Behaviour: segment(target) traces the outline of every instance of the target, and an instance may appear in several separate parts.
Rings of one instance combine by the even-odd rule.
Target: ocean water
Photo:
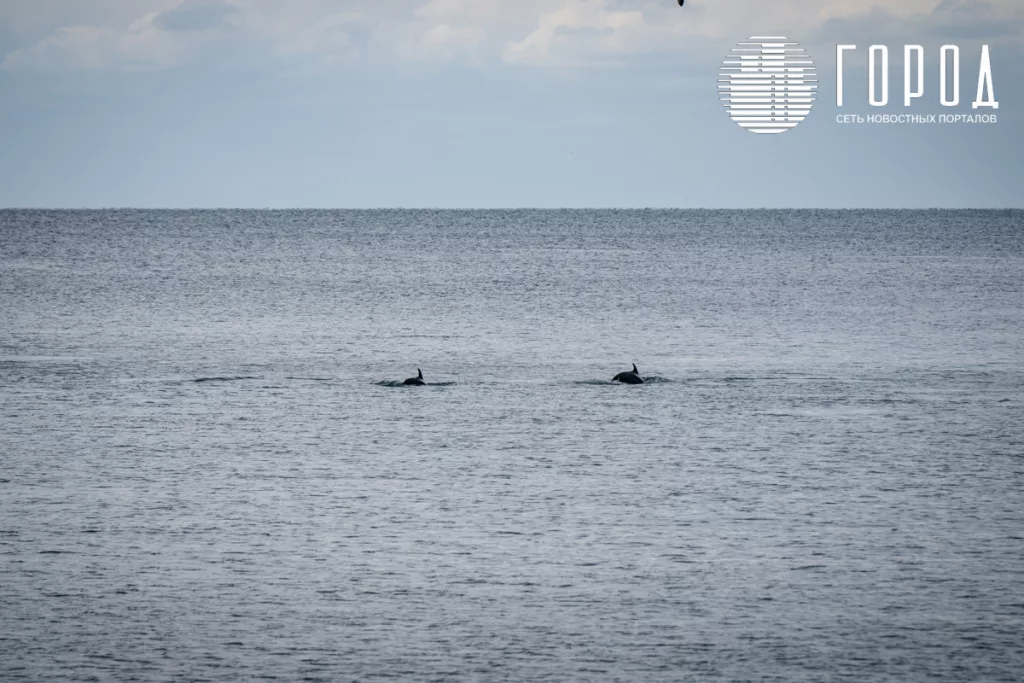
[[[123,211],[0,211],[0,680],[321,681],[1019,681],[1024,662],[1024,211]],[[648,382],[633,387],[608,381],[635,362]],[[428,386],[400,387],[421,367]]]

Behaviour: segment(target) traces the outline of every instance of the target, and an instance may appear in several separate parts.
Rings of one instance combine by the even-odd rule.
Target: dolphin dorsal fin
[[[419,379],[423,379],[423,377],[421,369],[417,368],[418,372],[418,377]]]
[[[638,374],[638,370],[636,364],[634,363],[632,364],[633,372],[634,374]]]

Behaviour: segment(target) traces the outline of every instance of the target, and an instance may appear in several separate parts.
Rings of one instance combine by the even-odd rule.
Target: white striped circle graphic
[[[719,95],[730,117],[739,125],[749,131],[761,134],[781,133],[791,129],[804,120],[812,108],[817,88],[817,76],[813,62],[803,48],[784,37],[754,36],[736,46],[723,62],[719,82]]]

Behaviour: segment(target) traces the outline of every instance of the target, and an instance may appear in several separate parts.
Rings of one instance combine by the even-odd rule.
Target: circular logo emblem
[[[723,61],[719,82],[720,99],[732,120],[748,131],[763,134],[784,132],[796,126],[806,118],[812,108],[817,88],[817,76],[813,62],[803,48],[784,37],[769,37],[755,36],[737,45]]]

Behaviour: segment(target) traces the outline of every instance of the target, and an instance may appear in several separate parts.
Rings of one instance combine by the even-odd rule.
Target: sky
[[[0,207],[94,208],[125,207],[377,208],[636,207],[1023,208],[1024,89],[1024,2],[1017,0],[688,0],[681,9],[675,0],[5,0],[0,5]],[[719,69],[734,46],[752,36],[786,36],[807,50],[816,65],[820,91],[807,120],[782,135],[754,135],[730,121],[718,93]],[[995,123],[838,123],[839,114],[995,115]],[[889,105],[875,108],[868,103],[867,56],[870,45],[888,46]],[[946,108],[939,103],[939,48],[959,45],[960,104]],[[905,109],[903,101],[905,44],[924,46],[924,94]],[[983,44],[989,47],[995,108],[973,109]],[[858,45],[844,57],[844,107],[836,107],[836,45]]]

